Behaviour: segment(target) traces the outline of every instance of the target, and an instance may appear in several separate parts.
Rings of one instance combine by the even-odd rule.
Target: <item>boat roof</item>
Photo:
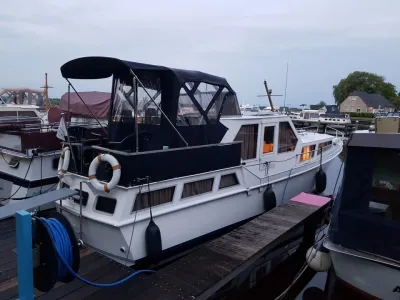
[[[190,70],[171,68],[163,66],[134,62],[110,57],[91,56],[89,57],[82,57],[70,61],[61,66],[61,73],[64,78],[79,79],[98,79],[107,78],[113,75],[124,75],[129,72],[129,70],[146,72],[167,73],[173,74],[182,84],[186,82],[199,82],[199,81],[211,84],[226,86],[231,92],[232,90],[225,78],[220,77],[202,72]]]
[[[0,110],[4,109],[8,110],[17,109],[31,109],[29,110],[35,109],[39,109],[40,107],[35,105],[23,104],[0,104]]]
[[[354,133],[348,143],[348,147],[376,148],[395,149],[400,149],[400,134],[394,133],[371,133],[362,132],[358,133]]]

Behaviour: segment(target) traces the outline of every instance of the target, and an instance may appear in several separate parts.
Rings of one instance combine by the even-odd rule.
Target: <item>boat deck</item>
[[[310,235],[314,239],[316,225],[320,223],[324,216],[328,205],[327,201],[319,205],[290,201],[289,203],[274,209],[258,217],[225,235],[204,244],[189,251],[183,256],[160,268],[154,275],[140,275],[116,287],[110,288],[99,288],[87,285],[81,281],[75,280],[67,284],[59,283],[48,293],[41,293],[35,289],[35,299],[71,299],[75,300],[86,299],[184,299],[199,299],[220,298],[229,289],[231,293],[235,280],[255,269],[256,262],[281,245],[295,232],[308,226],[314,228]],[[0,300],[17,299],[18,295],[17,264],[16,260],[15,219],[11,218],[0,222]],[[89,280],[99,283],[110,283],[125,277],[135,270],[117,263],[99,254],[88,249],[81,249],[81,266],[78,274]]]

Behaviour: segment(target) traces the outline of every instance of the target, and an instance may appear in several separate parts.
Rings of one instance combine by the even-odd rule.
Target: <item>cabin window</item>
[[[240,184],[239,183],[237,177],[235,173],[230,174],[222,175],[221,178],[219,186],[219,189],[227,188],[233,186]]]
[[[307,145],[309,146],[305,146],[302,148],[302,152],[300,158],[300,162],[308,160],[313,157],[314,157],[314,153],[315,151],[316,145]]]
[[[133,82],[125,82],[119,79],[115,80],[114,91],[114,96],[112,112],[112,122],[129,123],[134,124],[135,114],[139,124],[146,124],[159,125],[161,113],[155,104],[160,105],[161,100],[160,83],[160,78],[149,78],[145,77],[141,79],[146,88],[146,90],[154,100],[153,102],[142,87],[138,84],[137,91],[137,98],[138,102],[137,107],[137,116],[134,109],[135,97],[135,90],[133,87]]]
[[[145,209],[150,207],[149,198],[150,195],[151,207],[167,203],[172,201],[175,189],[175,187],[169,187],[163,189],[137,194],[134,206],[132,212],[138,210]]]
[[[34,111],[18,111],[18,116],[21,117],[21,116],[24,117],[32,117],[36,118],[37,116]]]
[[[101,211],[110,214],[114,214],[115,209],[117,200],[112,198],[102,197],[104,196],[98,196],[95,208],[97,211]]]
[[[12,117],[17,116],[17,112],[15,111],[0,111],[0,117]]]
[[[275,127],[273,126],[269,126],[264,128],[264,133],[263,150],[263,154],[265,154],[273,152],[274,148],[273,146],[274,144],[274,131]]]
[[[178,126],[186,126],[201,125],[205,125],[206,121],[184,88],[181,88],[179,98],[178,104],[178,108],[176,124]]]
[[[140,86],[138,86],[138,123],[143,124],[160,125],[161,119],[161,112],[157,106],[161,107],[161,94],[160,79],[158,78],[149,80],[148,78],[146,83],[146,91],[145,90]],[[148,94],[149,93],[153,100],[152,101],[146,92],[147,90]]]
[[[224,89],[221,94],[220,97],[217,98],[216,103],[218,110],[222,116],[230,116],[241,115],[241,113],[240,109],[236,95],[224,88]],[[222,110],[220,109],[221,107],[222,105]]]
[[[114,96],[112,112],[112,121],[120,123],[134,123],[134,111],[133,107],[134,99],[134,90],[132,86],[132,82],[130,83],[126,83],[118,79],[115,81],[114,92]]]
[[[206,111],[208,119],[212,123],[214,123],[218,120],[220,112],[223,115],[238,115],[236,108],[237,101],[235,102],[236,98],[232,98],[232,93],[228,91],[228,90],[225,86],[216,98],[212,105],[209,107],[207,107],[208,111]],[[210,92],[213,98],[220,88],[216,86],[215,88],[219,88],[214,92]],[[237,108],[239,111],[240,116],[240,110],[237,104]],[[220,109],[223,104],[222,111]]]
[[[189,197],[213,191],[212,190],[213,183],[214,179],[212,178],[208,178],[210,179],[206,179],[187,183],[184,184],[182,195],[182,198],[185,198]]]
[[[294,151],[295,148],[298,140],[294,132],[289,123],[290,122],[280,122],[279,125],[279,136],[278,149],[278,153],[282,153]]]
[[[321,154],[321,148],[323,152],[324,151],[325,151],[331,148],[332,144],[332,141],[328,141],[326,142],[320,143],[318,147],[318,155]]]
[[[238,133],[235,138],[235,141],[241,141],[241,157],[244,161],[245,160],[256,158],[257,145],[258,131],[258,124],[254,124],[250,125],[242,125]]]

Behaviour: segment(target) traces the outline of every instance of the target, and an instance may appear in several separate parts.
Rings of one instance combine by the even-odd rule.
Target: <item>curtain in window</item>
[[[241,148],[241,155],[243,160],[251,159],[256,157],[257,143],[258,127],[257,123],[256,125],[243,125],[240,129],[236,137],[235,136],[235,141],[242,141]]]
[[[204,193],[209,192],[212,190],[213,182],[213,178],[209,178],[211,179],[207,179],[194,182],[187,183],[185,184],[183,189],[182,198],[193,196]]]
[[[294,133],[288,122],[283,122],[279,124],[279,142],[278,153],[293,151],[295,147],[297,142],[297,138],[296,138]]]
[[[150,194],[151,202],[152,206],[155,206],[169,202],[171,202],[173,198],[175,187],[171,187],[169,188],[153,191],[151,191]],[[136,197],[135,204],[133,210],[133,211],[138,210],[149,208],[148,193],[149,195],[148,191],[144,193],[138,194]]]

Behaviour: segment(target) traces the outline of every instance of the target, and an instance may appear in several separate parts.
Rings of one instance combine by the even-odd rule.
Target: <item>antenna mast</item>
[[[48,94],[48,89],[50,88],[54,88],[50,86],[48,86],[47,73],[45,73],[45,84],[42,88],[44,89],[45,99],[45,108],[47,111],[50,107],[50,104]]]

